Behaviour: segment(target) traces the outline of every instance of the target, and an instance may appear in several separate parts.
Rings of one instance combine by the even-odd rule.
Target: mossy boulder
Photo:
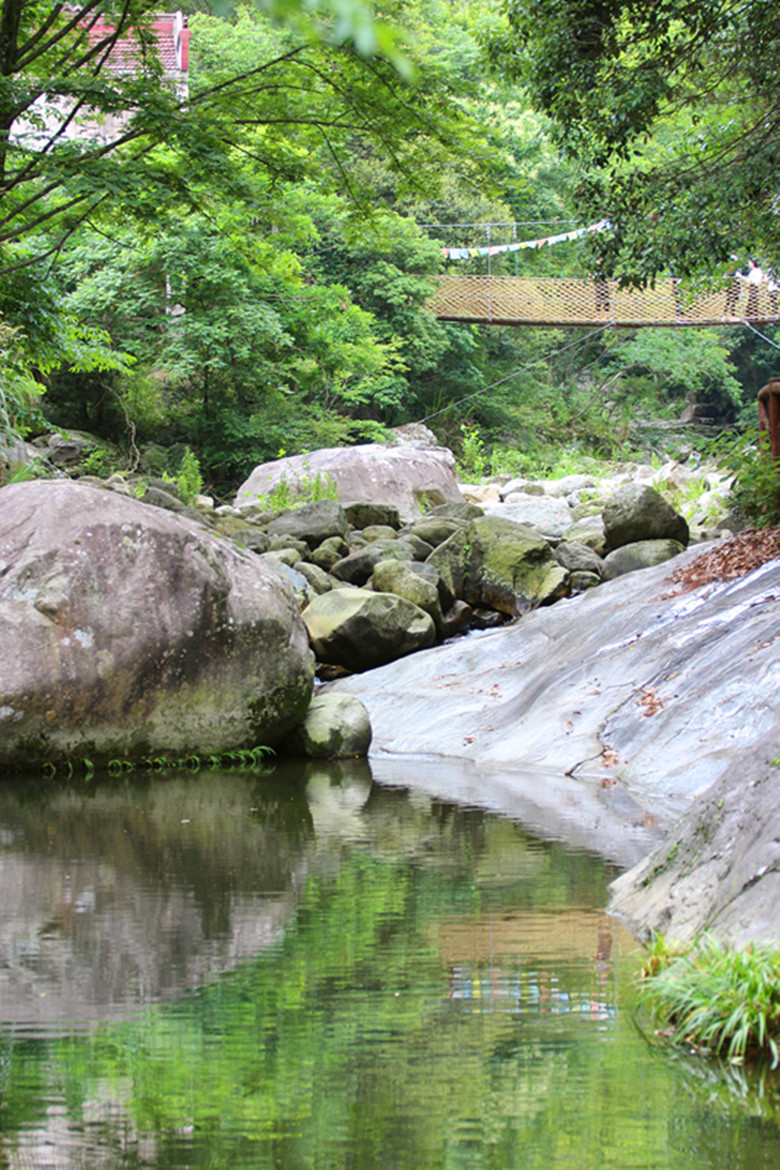
[[[456,532],[433,552],[427,561],[439,570],[444,581],[453,594],[473,606],[488,607],[511,617],[564,596],[568,585],[568,571],[556,563],[549,543],[532,528],[497,516],[484,516],[471,521],[464,530]]]
[[[315,598],[302,614],[315,652],[319,661],[343,667],[350,671],[359,672],[387,663],[433,644],[436,634],[434,622],[430,615],[408,600],[389,593],[376,593],[366,589],[348,587],[336,589]]]
[[[366,708],[360,700],[353,696],[322,692],[314,696],[304,719],[285,741],[283,747],[284,753],[314,759],[334,759],[366,756],[371,742],[371,726]]]
[[[311,699],[314,663],[291,589],[278,569],[253,553],[243,551],[189,520],[114,493],[66,480],[23,483],[0,488],[0,763],[21,766],[89,756],[96,764],[114,758],[135,760],[146,755],[170,756],[219,754],[237,747],[277,743],[303,716]]]

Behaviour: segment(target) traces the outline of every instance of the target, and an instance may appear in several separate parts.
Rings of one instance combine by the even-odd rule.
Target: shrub
[[[723,435],[715,440],[707,452],[715,457],[720,467],[733,473],[735,477],[733,496],[736,503],[756,527],[768,527],[780,524],[780,467],[774,462],[768,442],[759,441],[758,428],[752,427],[739,435]]]

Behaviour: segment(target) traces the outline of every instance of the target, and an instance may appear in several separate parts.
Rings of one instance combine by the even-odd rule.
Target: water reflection
[[[745,1127],[734,1099],[714,1112],[701,1106],[685,1067],[654,1052],[635,1030],[629,1013],[634,945],[602,911],[615,867],[595,853],[531,834],[517,821],[374,783],[367,764],[279,766],[273,774],[215,773],[57,788],[6,783],[0,795],[0,1167],[173,1167],[377,1168],[643,1167],[774,1167],[780,1148],[771,1108]]]
[[[4,785],[0,792],[0,1010],[2,1020],[31,1026],[115,1019],[136,1008],[170,998],[210,980],[279,939],[296,906],[306,875],[312,824],[302,792],[244,775],[211,774],[63,789]]]

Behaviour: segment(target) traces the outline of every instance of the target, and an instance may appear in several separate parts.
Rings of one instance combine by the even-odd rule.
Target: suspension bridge
[[[674,279],[659,280],[654,287],[639,289],[620,288],[617,281],[598,278],[568,278],[449,274],[438,277],[437,290],[426,304],[439,320],[513,326],[564,327],[568,326],[665,327],[715,326],[724,324],[766,324],[780,321],[780,289],[771,281],[753,284],[736,277],[722,289],[691,298]]]

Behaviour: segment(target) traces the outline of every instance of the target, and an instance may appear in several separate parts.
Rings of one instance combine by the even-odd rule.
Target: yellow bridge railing
[[[578,325],[588,326],[609,325],[629,327],[708,326],[748,321],[758,323],[780,322],[780,292],[766,282],[755,286],[737,278],[721,291],[709,292],[690,300],[672,279],[658,281],[655,286],[640,290],[620,289],[616,281],[588,278],[535,278],[485,275],[473,276],[444,275],[439,277],[437,290],[426,305],[441,320],[507,325],[567,326]]]

